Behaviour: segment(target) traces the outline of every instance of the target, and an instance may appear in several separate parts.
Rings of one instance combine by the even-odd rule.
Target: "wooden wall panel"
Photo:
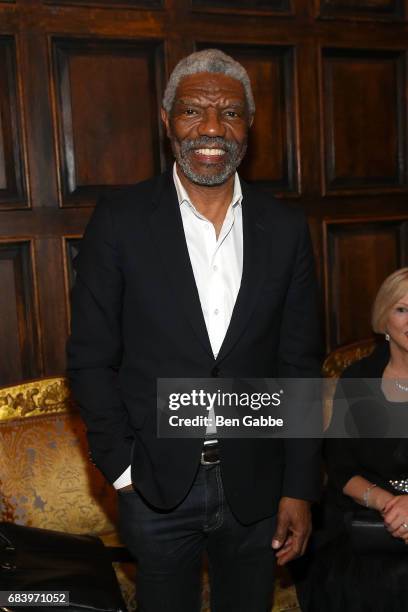
[[[291,0],[192,0],[192,6],[195,8],[199,8],[202,10],[230,10],[234,11],[239,10],[243,10],[256,13],[256,12],[285,13],[291,13]]]
[[[403,0],[320,0],[320,14],[325,17],[336,17],[353,19],[362,17],[374,19],[382,19],[387,18],[392,19],[401,18],[404,12]]]
[[[406,87],[406,52],[358,51],[339,49],[323,49],[323,62],[322,104],[324,116],[324,138],[326,193],[349,193],[367,190],[384,191],[407,187],[407,176]]]
[[[30,241],[0,242],[0,329],[1,347],[0,370],[0,385],[3,385],[38,376],[40,372],[41,356],[39,344],[39,322],[35,294],[32,269],[33,264],[31,255],[32,250]]]
[[[0,114],[0,189],[3,193],[7,188],[7,183],[6,160],[6,151],[4,134],[5,130],[4,126],[4,122]]]
[[[120,41],[95,41],[76,39],[57,39],[53,41],[54,72],[60,160],[59,169],[63,205],[90,205],[106,187],[116,187],[140,181],[161,171],[160,133],[158,120],[161,97],[161,79],[162,71],[161,44],[157,42],[131,43]]]
[[[70,296],[75,280],[74,260],[80,251],[81,236],[64,236],[62,240],[63,247],[64,267],[65,295],[67,318],[67,326],[69,330],[71,325],[70,308]]]
[[[74,278],[72,263],[98,195],[159,173],[168,163],[168,147],[158,116],[164,80],[178,61],[195,48],[214,47],[225,50],[248,68],[258,106],[247,155],[240,171],[243,177],[281,198],[290,206],[293,199],[309,216],[316,255],[328,349],[370,334],[369,313],[376,288],[390,271],[408,261],[407,222],[408,215],[407,108],[408,0],[17,0],[0,0],[0,239],[2,246],[0,261],[0,334],[4,356],[0,357],[0,382],[65,372],[65,343],[69,328],[69,294]]]
[[[16,56],[14,38],[0,35],[0,207],[17,208],[28,206],[25,200],[24,178],[20,121],[20,108],[17,91],[16,79]]]
[[[45,0],[45,4],[57,5],[88,6],[90,7],[95,6],[117,8],[125,7],[136,8],[160,8],[163,4],[163,0]]]
[[[260,183],[276,193],[298,193],[297,129],[296,125],[297,107],[296,102],[294,48],[284,46],[234,46],[216,45],[243,64],[247,70],[251,80],[256,106],[255,120],[250,132],[248,152],[241,166],[240,172],[247,181]],[[200,43],[196,45],[198,49],[207,48],[209,43]]]
[[[325,224],[326,242],[325,256],[326,266],[326,311],[328,350],[332,350],[337,346],[371,336],[371,309],[375,295],[384,279],[396,269],[408,264],[407,252],[408,242],[408,220],[379,221],[375,223],[364,221],[344,223],[338,222],[329,222]]]
[[[81,237],[64,237],[64,251],[67,286],[67,293],[71,290],[73,286],[75,278],[75,272],[73,264],[75,257],[78,255],[81,241]]]
[[[43,350],[43,369],[52,376],[65,371],[66,359],[65,361],[66,340],[68,333],[68,324],[67,305],[65,300],[66,292],[63,268],[64,263],[60,236],[44,235],[36,242],[36,264],[41,273],[37,278],[37,282],[39,293],[39,304],[42,320],[42,331],[45,340],[42,344]],[[53,341],[49,342],[51,337]]]

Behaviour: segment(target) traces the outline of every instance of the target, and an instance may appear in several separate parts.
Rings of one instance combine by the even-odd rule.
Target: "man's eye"
[[[238,113],[234,111],[230,110],[227,110],[225,114],[229,117],[234,118],[238,117]]]
[[[186,108],[188,109],[185,109],[184,113],[189,116],[195,115],[197,112],[197,111],[191,108]]]
[[[408,312],[408,308],[406,307],[397,307],[397,312],[401,313],[405,313]]]

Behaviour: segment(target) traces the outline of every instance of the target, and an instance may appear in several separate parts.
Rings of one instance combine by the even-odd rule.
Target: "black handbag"
[[[0,522],[0,591],[20,591],[33,592],[44,591],[69,592],[69,605],[62,608],[70,612],[83,612],[90,610],[97,612],[124,612],[126,609],[108,552],[99,538],[85,535],[74,535],[48,530],[16,525],[12,523]],[[0,610],[16,611],[21,609],[16,601],[5,605],[1,601]],[[54,609],[45,603],[35,608],[39,612]]]
[[[408,553],[408,546],[399,538],[394,538],[386,529],[381,515],[375,510],[362,508],[346,515],[345,520],[348,531],[350,537],[351,547],[355,552],[363,554],[376,553],[395,553],[399,554]]]

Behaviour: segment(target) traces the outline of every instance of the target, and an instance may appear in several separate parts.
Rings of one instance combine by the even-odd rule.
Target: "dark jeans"
[[[137,492],[119,493],[119,508],[120,528],[122,539],[138,562],[137,596],[139,612],[199,612],[201,603],[201,577],[203,554],[206,550],[208,555],[211,591],[211,612],[270,612],[271,606],[275,560],[271,544],[275,523],[275,517],[271,517],[248,526],[241,525],[231,512],[224,495],[219,464],[211,466],[200,466],[192,488],[183,502],[176,508],[170,511],[158,511],[148,506]]]

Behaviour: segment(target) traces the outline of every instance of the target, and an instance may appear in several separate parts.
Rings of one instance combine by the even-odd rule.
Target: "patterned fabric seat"
[[[0,520],[13,522],[17,524],[79,534],[91,534],[99,536],[107,546],[121,546],[116,529],[116,493],[88,459],[85,427],[71,398],[66,380],[61,377],[38,380],[0,389]],[[279,572],[273,612],[281,612],[298,609],[295,591],[286,572]],[[135,598],[134,583],[136,563],[113,563],[129,610],[135,610]],[[203,591],[203,612],[209,612],[209,596],[208,577],[205,571]]]
[[[107,546],[120,546],[116,531],[116,494],[99,472],[88,460],[85,427],[70,395],[66,380],[62,378],[47,378],[0,389],[0,520],[18,524],[78,534],[91,534],[99,536]],[[126,600],[130,603],[134,595],[133,588],[135,564],[114,564]]]

